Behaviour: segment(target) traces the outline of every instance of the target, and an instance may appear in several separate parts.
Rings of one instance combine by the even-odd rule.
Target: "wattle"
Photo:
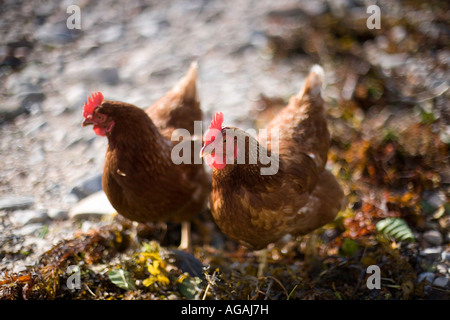
[[[95,125],[94,125],[93,129],[96,134],[100,136],[106,136],[106,130],[103,128],[99,126]]]
[[[206,158],[206,162],[208,166],[214,169],[218,169],[218,170],[222,169],[226,166],[225,159],[224,159],[223,163],[219,164],[220,163],[216,163],[216,161],[215,157],[211,155],[208,155],[204,158]]]

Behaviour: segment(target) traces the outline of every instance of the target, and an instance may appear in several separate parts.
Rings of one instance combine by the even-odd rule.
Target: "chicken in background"
[[[323,80],[323,69],[319,66],[314,66],[299,93],[291,98],[289,103],[267,126],[267,137],[254,137],[246,132],[237,128],[223,126],[224,117],[222,113],[216,113],[206,133],[204,145],[201,151],[201,156],[206,158],[206,163],[213,169],[210,205],[212,214],[219,228],[231,238],[253,250],[262,249],[287,234],[304,235],[332,221],[346,203],[343,191],[337,180],[325,167],[330,141],[321,94],[321,88]],[[263,168],[268,169],[268,164],[261,161],[260,154],[267,153],[275,163],[278,169],[272,174],[261,174]],[[278,133],[279,140],[276,148],[271,131]],[[239,156],[244,153],[245,164],[238,162]],[[244,144],[238,143],[245,140]]]
[[[108,142],[102,179],[103,189],[111,203],[118,213],[131,220],[143,223],[152,222],[182,222],[182,234],[180,248],[190,249],[190,220],[196,215],[206,208],[206,200],[210,190],[210,182],[202,164],[193,164],[174,164],[171,158],[172,147],[179,141],[171,142],[171,134],[176,128],[185,129],[194,135],[194,121],[202,121],[202,114],[196,88],[197,64],[193,63],[188,72],[177,84],[161,98],[145,110],[128,103],[104,100],[101,92],[94,93],[84,106],[84,119],[82,126],[93,125],[95,134],[107,137]],[[201,143],[201,139],[192,143]]]

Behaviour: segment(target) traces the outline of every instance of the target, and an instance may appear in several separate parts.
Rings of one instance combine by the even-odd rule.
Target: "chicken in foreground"
[[[238,128],[223,126],[224,118],[223,113],[216,113],[206,133],[204,145],[201,151],[201,156],[206,158],[206,162],[213,170],[210,204],[212,214],[219,228],[231,238],[254,250],[262,249],[287,234],[304,235],[332,221],[346,202],[343,191],[336,179],[325,167],[330,141],[330,135],[327,127],[321,94],[323,70],[320,66],[314,66],[309,74],[301,91],[290,99],[289,104],[267,125],[267,134],[256,137]],[[264,154],[271,161],[264,160]]]
[[[94,131],[98,136],[107,136],[108,142],[102,179],[102,186],[109,200],[118,213],[131,220],[143,223],[152,222],[182,222],[181,249],[190,249],[190,226],[189,221],[206,207],[206,200],[210,190],[208,178],[201,162],[175,165],[171,158],[171,150],[179,141],[171,142],[172,131],[178,128],[185,129],[194,135],[194,121],[202,121],[202,114],[196,88],[197,66],[194,62],[185,77],[181,79],[177,85],[151,106],[145,110],[127,103],[105,100],[100,92],[94,93],[85,105],[83,115],[85,119],[82,125],[93,125]],[[200,139],[191,143],[201,143]]]

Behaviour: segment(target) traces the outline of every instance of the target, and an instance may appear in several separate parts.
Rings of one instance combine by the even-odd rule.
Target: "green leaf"
[[[415,238],[411,230],[407,224],[406,221],[400,218],[387,218],[377,222],[376,227],[377,231],[391,239],[398,241],[415,241]]]
[[[348,238],[345,238],[344,237],[343,242],[340,248],[340,253],[343,255],[348,256],[352,256],[358,249],[359,248],[357,242],[353,240]]]
[[[129,272],[122,269],[115,269],[108,272],[108,276],[111,282],[113,283],[120,288],[127,290],[135,290],[135,286],[134,281],[130,275]]]
[[[188,299],[194,299],[199,290],[199,289],[198,285],[201,283],[201,279],[197,277],[193,278],[187,277],[185,278],[184,278],[182,282],[178,284],[178,287],[181,294]]]

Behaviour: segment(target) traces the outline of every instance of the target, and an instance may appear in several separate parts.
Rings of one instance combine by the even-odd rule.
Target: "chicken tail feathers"
[[[323,68],[319,65],[314,65],[311,69],[306,79],[302,89],[300,91],[298,95],[300,98],[306,95],[308,95],[312,98],[316,98],[320,95],[324,80],[324,72]]]
[[[196,85],[198,74],[198,62],[194,60],[191,64],[189,69],[185,76],[181,79],[173,89],[173,91],[182,94],[185,101],[194,101],[198,102],[199,98],[197,92],[197,85]]]

